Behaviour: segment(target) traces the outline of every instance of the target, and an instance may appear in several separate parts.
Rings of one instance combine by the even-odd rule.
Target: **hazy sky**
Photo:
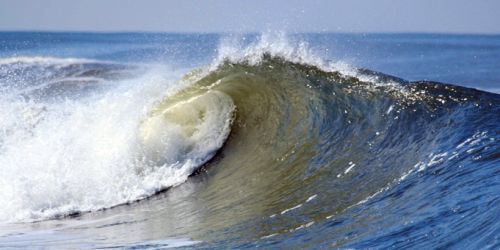
[[[299,1],[295,0],[281,1],[250,0],[246,1],[230,0],[213,1],[193,0],[164,1],[160,0],[82,0],[78,1],[62,0],[0,0],[0,30],[90,31],[155,31],[178,32],[243,32],[273,30],[279,30],[291,32],[438,32],[465,33],[500,33],[500,0],[357,0],[331,1],[309,0]]]

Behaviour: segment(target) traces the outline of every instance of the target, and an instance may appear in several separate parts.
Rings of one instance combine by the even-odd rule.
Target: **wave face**
[[[436,82],[410,82],[379,73],[321,60],[303,45],[295,47],[263,40],[245,49],[222,47],[218,58],[212,65],[192,70],[179,80],[179,72],[166,73],[137,66],[79,59],[35,58],[11,58],[0,61],[2,96],[0,103],[4,114],[0,122],[0,178],[1,202],[0,220],[12,222],[42,220],[115,207],[100,213],[81,214],[82,221],[89,220],[94,235],[130,235],[130,229],[157,228],[157,223],[165,224],[152,233],[152,238],[183,235],[205,242],[207,247],[225,246],[242,247],[304,246],[369,248],[374,247],[445,247],[458,246],[477,247],[498,245],[499,153],[500,95]],[[132,221],[101,219],[135,213]],[[143,200],[129,206],[115,206]]]
[[[232,187],[224,190],[224,204],[244,203],[237,210],[219,211],[229,218],[251,220],[264,213],[269,217],[250,227],[255,230],[253,235],[279,243],[292,234],[301,241],[301,229],[320,223],[312,232],[322,235],[317,241],[332,237],[330,233],[353,230],[334,243],[339,245],[365,238],[352,246],[363,247],[380,246],[386,234],[398,233],[420,236],[424,247],[439,242],[452,242],[465,235],[451,237],[448,233],[439,237],[423,236],[436,225],[433,221],[445,219],[456,222],[445,225],[450,231],[461,230],[465,223],[469,228],[481,228],[477,234],[493,237],[497,223],[488,221],[497,211],[493,186],[498,185],[498,132],[500,101],[499,95],[444,84],[428,82],[406,82],[384,75],[360,71],[358,77],[345,75],[337,71],[325,71],[318,66],[296,63],[279,56],[264,52],[257,63],[250,60],[225,61],[209,74],[184,91],[217,90],[225,93],[235,101],[237,112],[230,136],[213,167],[215,181],[222,187]],[[469,199],[480,199],[474,208],[467,204]],[[482,213],[490,214],[477,222]],[[381,224],[387,229],[377,232]]]

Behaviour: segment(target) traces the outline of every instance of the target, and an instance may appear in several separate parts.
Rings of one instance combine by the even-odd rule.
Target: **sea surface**
[[[0,32],[0,247],[7,248],[254,248],[413,248],[500,249],[500,35],[390,34],[287,34],[280,32],[255,34],[85,33]]]

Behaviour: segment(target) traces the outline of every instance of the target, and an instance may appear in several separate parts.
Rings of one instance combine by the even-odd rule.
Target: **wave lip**
[[[184,162],[188,159],[194,167],[198,167],[209,160],[223,144],[229,134],[232,117],[235,107],[230,97],[218,91],[209,91],[201,95],[195,96],[176,103],[163,103],[156,107],[150,117],[143,121],[140,127],[140,136],[145,156],[150,160],[154,161],[159,165],[165,165],[178,164]]]

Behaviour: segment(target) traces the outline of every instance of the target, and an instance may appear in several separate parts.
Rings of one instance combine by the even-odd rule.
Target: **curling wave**
[[[494,177],[498,166],[500,97],[496,94],[435,82],[412,82],[364,69],[355,69],[320,60],[302,46],[295,50],[283,49],[271,50],[265,42],[236,53],[229,48],[213,65],[192,70],[179,81],[177,76],[147,73],[135,78],[129,78],[130,66],[83,61],[39,60],[1,61],[3,95],[0,105],[9,114],[0,121],[0,164],[3,168],[0,174],[1,203],[5,205],[0,218],[18,220],[48,218],[84,211],[92,211],[142,199],[183,182],[197,170],[211,179],[197,196],[207,209],[205,221],[199,227],[191,220],[190,232],[219,232],[234,226],[235,230],[223,235],[212,235],[211,240],[260,241],[265,244],[293,235],[308,227],[316,234],[336,232],[336,247],[355,243],[360,247],[369,247],[385,235],[405,228],[395,226],[401,214],[405,215],[413,234],[427,231],[430,209],[435,206],[440,212],[448,211],[450,200],[440,200],[438,189],[456,189],[457,204],[473,196],[481,196],[482,209],[470,211],[469,218],[474,218],[474,212],[492,215],[470,223],[472,228],[481,228],[488,238],[496,225],[487,221],[496,213],[494,189],[488,188],[498,182]],[[69,79],[84,87],[89,74],[110,84],[104,92],[101,85],[90,88],[92,94],[56,101],[46,98],[68,88],[56,83]],[[50,73],[50,83],[38,86],[39,77],[15,78],[24,85],[15,87],[8,85],[11,70],[34,72],[18,65],[34,63]],[[172,206],[175,221],[190,216]],[[385,231],[377,234],[377,226],[384,224]],[[473,182],[465,190],[461,182]],[[445,214],[454,220],[461,214]],[[451,230],[462,224],[450,224]],[[468,195],[469,188],[477,191]]]
[[[362,247],[378,245],[383,236],[375,233],[378,224],[399,222],[399,215],[404,213],[409,224],[422,223],[418,230],[428,230],[425,225],[428,200],[419,198],[423,195],[439,200],[440,193],[429,183],[444,182],[452,187],[463,180],[457,177],[465,174],[461,168],[486,164],[483,175],[487,177],[478,182],[476,188],[485,187],[495,182],[494,165],[499,163],[498,127],[500,106],[500,95],[436,82],[408,82],[398,78],[363,69],[338,70],[331,64],[319,64],[315,61],[300,59],[271,51],[260,53],[250,53],[238,58],[225,58],[208,74],[190,76],[198,80],[181,91],[182,95],[217,90],[231,97],[236,107],[235,116],[230,135],[217,160],[208,166],[211,181],[218,184],[209,185],[204,193],[209,197],[207,206],[216,208],[231,207],[230,210],[219,209],[211,210],[210,218],[225,218],[221,224],[211,220],[211,227],[220,229],[245,223],[245,229],[235,235],[237,242],[243,234],[266,241],[271,245],[295,234],[300,235],[300,229],[319,224],[311,233],[338,231],[338,246],[358,241]],[[483,212],[493,216],[495,209],[493,205],[494,188],[489,187],[481,191],[485,196]],[[388,206],[386,210],[399,209],[370,218],[370,213],[379,213],[377,206]],[[490,237],[494,226],[490,224],[480,230]],[[470,195],[457,190],[458,200],[467,200]],[[471,222],[472,226],[486,223],[488,219]],[[448,201],[443,200],[441,206],[446,210]],[[249,222],[264,215],[268,215],[256,222]],[[424,244],[444,239],[437,237]],[[372,236],[376,244],[364,237]],[[457,220],[460,215],[449,215]],[[402,192],[407,195],[398,199]],[[225,234],[221,240],[228,240]]]

